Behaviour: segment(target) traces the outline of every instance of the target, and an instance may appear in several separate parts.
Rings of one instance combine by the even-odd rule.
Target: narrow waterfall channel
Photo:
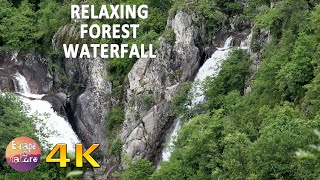
[[[37,135],[40,140],[41,145],[45,148],[51,148],[55,145],[59,143],[67,144],[68,150],[69,152],[73,152],[75,148],[75,144],[79,143],[80,141],[78,137],[67,120],[63,117],[59,116],[53,109],[50,103],[41,99],[45,94],[41,95],[37,94],[32,94],[30,90],[29,86],[25,77],[18,73],[14,74],[16,93],[20,95],[21,101],[29,108],[27,111],[28,115],[37,117],[40,120],[36,120]]]
[[[226,40],[223,47],[217,49],[212,55],[209,59],[208,58],[199,70],[194,80],[194,84],[191,90],[193,95],[194,95],[192,101],[192,106],[197,105],[195,104],[201,103],[205,100],[205,96],[203,95],[203,91],[201,87],[201,82],[202,82],[208,77],[216,77],[219,73],[221,69],[221,66],[224,60],[226,60],[231,50],[232,50],[233,39],[232,35],[226,39]],[[173,126],[167,135],[167,136],[164,148],[162,152],[161,161],[168,161],[174,149],[174,144],[178,132],[181,128],[181,118],[179,117],[174,120]],[[245,41],[241,42],[241,44],[239,48],[247,50],[248,48],[248,41],[250,34]]]

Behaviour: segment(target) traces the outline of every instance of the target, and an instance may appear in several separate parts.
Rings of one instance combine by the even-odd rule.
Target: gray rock
[[[72,65],[68,72],[69,72],[69,77],[83,79],[85,86],[84,92],[77,97],[76,102],[74,102],[73,113],[74,111],[74,120],[75,128],[79,137],[86,146],[90,146],[94,143],[98,143],[101,145],[100,148],[104,153],[107,153],[106,149],[105,115],[106,110],[110,107],[110,98],[107,94],[111,94],[111,83],[106,80],[107,72],[105,68],[103,59],[99,58],[94,59],[76,59],[78,60],[71,59],[67,60],[67,65]]]
[[[24,55],[18,56],[19,60],[19,62],[24,62],[21,64],[22,68],[22,72],[23,74],[26,78],[33,93],[40,94],[47,93],[51,91],[53,81],[50,72],[48,68],[47,60],[40,55],[40,54],[31,52],[33,53],[28,53]]]
[[[30,87],[32,93],[41,94],[50,92],[52,89],[52,85],[53,81],[49,71],[46,59],[42,57],[39,53],[33,52],[24,53],[24,52],[15,51],[13,52],[6,52],[0,53],[0,67],[4,69],[11,76],[15,74],[15,72],[19,72],[25,76],[27,80]]]
[[[13,81],[12,77],[5,75],[0,74],[0,90],[3,91],[8,91],[13,92],[15,91],[14,80]]]
[[[67,95],[65,93],[61,92],[57,93],[56,96],[58,96],[64,103],[65,104],[67,100]]]
[[[107,71],[103,59],[99,58],[88,58],[83,59],[75,58],[77,59],[70,58],[63,60],[64,70],[69,80],[68,84],[73,87],[71,96],[67,106],[68,116],[82,142],[88,147],[95,143],[99,143],[101,152],[105,154],[107,153],[106,148],[106,133],[105,118],[106,110],[108,110],[111,102],[109,94],[111,94],[112,89],[112,85],[107,79]],[[76,24],[70,24],[60,28],[53,37],[52,42],[54,49],[60,49],[65,42],[67,44],[72,43],[79,43],[79,33]]]
[[[250,50],[249,48],[251,64],[250,66],[251,76],[249,77],[247,77],[245,88],[245,93],[247,93],[251,91],[251,87],[252,81],[258,70],[263,59],[262,58],[262,51],[264,46],[272,41],[272,38],[271,33],[269,30],[263,29],[262,30],[252,29],[250,35],[247,37],[251,38],[249,39],[250,43]]]
[[[133,67],[128,75],[129,83],[127,90],[127,101],[125,105],[125,116],[126,118],[120,133],[120,137],[124,143],[123,152],[127,155],[133,158],[140,157],[150,157],[154,156],[164,133],[166,126],[173,118],[170,112],[171,108],[171,96],[177,92],[180,82],[192,80],[200,66],[201,54],[203,50],[196,46],[202,41],[203,27],[198,25],[194,22],[196,15],[190,12],[178,11],[174,18],[168,20],[167,28],[172,28],[176,36],[176,41],[174,45],[169,44],[162,38],[159,39],[160,46],[156,52],[157,58],[155,59],[143,58],[138,60]],[[144,106],[138,98],[147,92],[152,92],[153,96],[153,103],[151,108]]]
[[[43,100],[47,101],[51,103],[53,109],[60,115],[66,117],[65,106],[65,99],[63,99],[59,96],[57,95],[46,95],[42,97],[42,101]]]

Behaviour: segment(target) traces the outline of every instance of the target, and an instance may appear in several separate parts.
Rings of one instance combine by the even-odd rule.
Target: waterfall
[[[30,88],[29,87],[27,83],[27,81],[24,76],[23,76],[19,73],[17,73],[14,76],[15,81],[16,79],[15,87],[16,85],[15,89],[16,87],[16,92],[23,94],[29,94],[27,95],[31,94]]]
[[[198,71],[194,80],[196,83],[195,87],[192,88],[192,89],[194,96],[192,100],[192,104],[194,105],[198,103],[200,103],[204,101],[204,97],[202,88],[201,87],[201,82],[202,82],[208,77],[216,77],[218,74],[221,68],[221,66],[224,60],[227,59],[228,55],[231,50],[233,39],[231,35],[225,42],[224,47],[222,48],[218,48],[212,55],[209,59],[207,59],[200,69]]]
[[[205,61],[205,62],[199,70],[195,77],[193,86],[191,90],[193,97],[192,102],[192,106],[195,106],[196,104],[204,102],[205,98],[203,94],[203,90],[201,87],[201,82],[202,82],[208,77],[216,77],[220,71],[221,70],[221,66],[224,60],[226,60],[232,48],[233,39],[232,35],[226,39],[226,40],[223,47],[219,48],[214,52],[210,58]],[[181,118],[179,117],[174,120],[173,128],[174,127],[172,131],[168,133],[166,140],[166,145],[163,150],[162,152],[161,161],[168,161],[174,148],[174,144],[177,134],[181,127]],[[241,44],[239,48],[242,49],[248,50],[250,45],[250,41],[251,35],[249,35],[246,40],[241,42]]]
[[[35,117],[35,122],[37,131],[36,133],[43,147],[51,149],[55,145],[59,143],[67,144],[68,150],[70,152],[74,151],[75,145],[80,142],[79,138],[76,135],[68,121],[64,118],[60,116],[53,110],[52,105],[48,102],[40,99],[45,95],[33,94],[31,92],[29,86],[26,79],[22,74],[16,73],[14,76],[16,83],[15,87],[17,92],[20,96],[21,101],[28,107],[27,112],[30,117]]]
[[[170,135],[171,136],[167,137],[166,142],[168,142],[166,147],[163,149],[162,156],[162,161],[168,161],[170,157],[174,147],[174,143],[176,139],[175,139],[177,135],[178,130],[181,128],[181,120],[179,116],[174,122],[173,127],[174,127],[169,133]]]

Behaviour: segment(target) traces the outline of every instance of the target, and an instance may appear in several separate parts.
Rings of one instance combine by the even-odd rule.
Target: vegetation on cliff
[[[169,1],[140,0],[138,1],[128,0],[126,1],[112,1],[111,3],[141,4],[146,2],[150,8],[150,17],[146,20],[131,20],[141,25],[137,39],[118,40],[112,43],[151,43],[163,34],[171,44],[174,40],[174,34],[169,30],[165,30],[167,17],[173,16],[177,10],[190,10],[200,15],[197,22],[206,24],[206,36],[209,42],[221,26],[227,23],[228,19],[238,16],[240,20],[250,19],[253,26],[253,36],[252,49],[261,53],[261,63],[258,71],[253,77],[250,90],[245,94],[246,82],[250,74],[250,54],[241,50],[235,50],[223,64],[221,72],[216,78],[208,79],[204,85],[206,100],[202,107],[194,111],[184,108],[192,103],[187,95],[191,85],[187,83],[182,86],[180,93],[173,97],[174,113],[183,115],[187,119],[178,135],[175,149],[169,161],[161,163],[161,168],[157,171],[145,158],[127,163],[127,170],[118,175],[123,179],[317,179],[320,175],[318,156],[300,152],[300,157],[295,154],[300,149],[317,154],[317,149],[308,145],[319,144],[319,140],[312,130],[320,128],[319,100],[320,96],[319,76],[320,6],[318,0],[252,0],[245,4],[241,1],[205,0],[189,1],[183,0]],[[14,49],[46,51],[51,45],[51,38],[58,28],[70,22],[69,13],[70,1],[16,1],[0,0],[2,7],[0,11],[0,45],[2,50]],[[10,139],[21,134],[34,137],[30,119],[21,114],[21,107],[14,99],[0,97],[0,127],[6,135],[0,136],[2,149]],[[119,87],[116,99],[120,99],[125,77],[135,61],[131,59],[124,60],[114,59],[109,61],[108,68],[111,74],[110,79],[115,87]],[[113,108],[109,114],[111,118],[107,128],[111,131],[118,128],[124,119],[121,105]],[[31,175],[45,179],[55,174],[62,174],[61,169],[42,164]],[[270,31],[273,40],[263,48],[254,41],[259,41],[261,31]],[[116,139],[112,144],[110,154],[119,159],[122,148],[120,140]],[[150,93],[140,98],[147,105],[153,104]],[[6,167],[8,172],[3,178],[9,178],[17,175]],[[88,2],[97,5],[106,2],[91,0]],[[129,23],[115,20],[108,23]],[[102,43],[111,43],[104,40],[98,40]],[[12,126],[16,128],[6,128]]]
[[[187,121],[179,133],[174,152],[168,162],[163,162],[160,169],[147,179],[318,179],[320,175],[318,158],[319,150],[319,140],[312,129],[320,129],[319,108],[319,48],[319,32],[320,6],[318,1],[293,0],[271,1],[252,0],[246,7],[239,8],[231,2],[230,6],[226,5],[229,1],[222,5],[215,1],[221,8],[231,7],[220,12],[232,14],[235,10],[237,15],[253,18],[253,41],[257,41],[262,30],[269,30],[272,37],[272,42],[263,47],[254,46],[257,42],[252,42],[254,51],[261,51],[261,64],[259,70],[253,77],[250,90],[244,93],[246,87],[245,82],[250,74],[249,67],[249,56],[244,52],[239,50],[232,53],[224,63],[221,72],[216,78],[208,80],[204,85],[206,101],[200,111],[190,112],[186,106],[190,105],[190,99],[187,94],[189,87],[186,83],[177,95],[173,98],[176,112],[193,118]],[[133,163],[128,169],[134,169],[139,172],[146,168]],[[173,8],[187,6],[183,1],[177,1]],[[306,153],[299,148],[313,153]],[[131,179],[140,175],[135,174]]]
[[[248,5],[244,15],[253,17],[254,29],[258,31],[262,29],[271,30],[272,42],[262,49],[262,62],[259,70],[254,77],[250,93],[244,93],[245,81],[249,66],[241,59],[249,57],[238,53],[233,53],[223,65],[219,75],[204,85],[207,100],[204,105],[205,111],[188,121],[179,133],[175,149],[169,162],[163,162],[160,170],[153,174],[152,179],[301,179],[316,179],[320,176],[319,167],[319,162],[315,157],[311,160],[298,158],[295,153],[300,149],[310,150],[309,145],[319,143],[317,137],[312,130],[320,128],[318,101],[319,94],[317,90],[319,71],[319,22],[320,6],[318,2],[301,0],[297,1],[289,0],[276,1],[271,7],[270,1],[253,1]]]

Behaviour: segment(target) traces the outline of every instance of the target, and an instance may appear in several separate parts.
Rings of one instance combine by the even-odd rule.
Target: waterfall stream
[[[201,103],[205,100],[205,96],[203,94],[203,90],[201,87],[201,82],[202,82],[208,77],[216,77],[220,71],[223,61],[226,60],[229,54],[232,49],[233,37],[231,36],[226,39],[226,40],[223,47],[219,48],[214,52],[210,58],[205,61],[205,62],[199,70],[195,77],[193,86],[191,90],[193,95],[192,104],[192,106],[195,106],[196,104]],[[181,118],[179,117],[174,120],[172,131],[171,129],[167,135],[167,136],[165,144],[166,144],[162,152],[161,161],[168,161],[174,148],[174,143],[176,139],[177,134],[181,127]],[[241,42],[241,44],[239,48],[247,50],[248,48],[250,35],[249,35],[246,40]]]
[[[204,97],[202,88],[201,87],[201,82],[202,82],[208,77],[216,77],[220,71],[223,61],[227,59],[228,55],[231,50],[233,40],[233,36],[229,36],[225,42],[224,47],[220,48],[217,49],[212,55],[209,59],[207,59],[200,69],[198,71],[194,80],[195,84],[193,88],[192,89],[194,96],[192,100],[192,104],[194,105],[198,103],[202,103],[203,102],[205,97]]]
[[[35,116],[37,120],[35,120],[37,132],[36,134],[40,140],[41,144],[44,148],[51,148],[55,145],[59,143],[67,144],[68,150],[70,152],[74,151],[75,145],[80,142],[78,136],[76,135],[68,121],[63,117],[59,116],[53,109],[50,103],[41,99],[45,94],[41,95],[37,94],[32,94],[30,90],[29,86],[25,77],[18,73],[14,75],[15,82],[15,86],[17,94],[20,94],[20,98],[23,103],[28,107],[27,111],[28,115],[33,117]]]

